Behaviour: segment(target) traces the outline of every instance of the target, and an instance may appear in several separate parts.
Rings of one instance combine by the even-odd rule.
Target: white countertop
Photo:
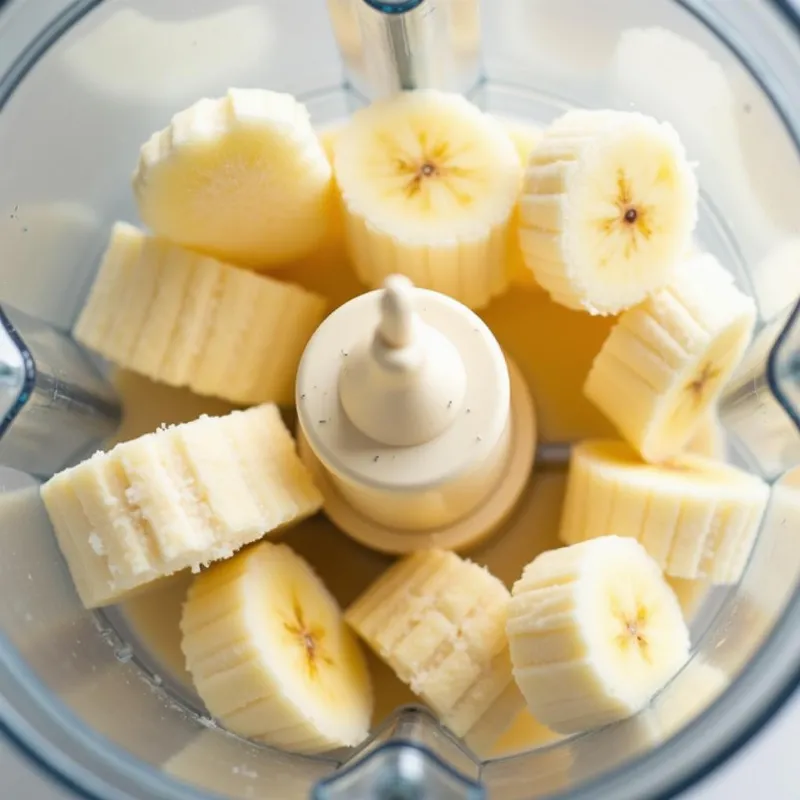
[[[754,797],[763,800],[796,800],[800,795],[800,763],[797,759],[797,743],[800,739],[800,693],[798,693],[757,737],[736,754],[731,760],[701,783],[681,796],[680,800],[749,800]],[[56,786],[16,753],[4,742],[0,742],[0,793],[5,800],[75,800],[75,795]]]

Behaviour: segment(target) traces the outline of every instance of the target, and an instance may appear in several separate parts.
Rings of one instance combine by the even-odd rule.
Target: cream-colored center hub
[[[534,411],[525,385],[507,361],[488,327],[469,309],[441,293],[416,288],[403,276],[389,276],[383,289],[358,296],[329,316],[312,337],[300,362],[296,391],[301,456],[311,468],[324,495],[326,512],[341,529],[370,547],[395,554],[428,547],[463,548],[492,532],[509,514],[527,481],[535,447]]]

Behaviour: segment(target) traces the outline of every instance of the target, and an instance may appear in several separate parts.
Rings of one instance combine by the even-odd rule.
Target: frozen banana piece
[[[637,539],[670,577],[707,580],[717,584],[735,583],[741,576],[753,545],[769,498],[769,486],[759,477],[722,462],[690,454],[683,455],[661,465],[646,464],[625,442],[610,440],[587,440],[575,446],[572,452],[559,536],[567,545],[612,534]]]
[[[264,541],[223,563],[213,565],[194,579],[181,615],[182,649],[196,688],[211,714],[233,733],[295,753],[312,754],[358,744],[367,736],[374,702],[366,660],[355,635],[344,623],[339,605],[310,566],[287,546]]]
[[[513,212],[509,227],[509,237],[507,255],[507,270],[511,285],[531,290],[540,290],[532,271],[525,263],[520,244],[519,230],[520,206],[518,201]],[[543,130],[536,124],[519,119],[495,115],[514,144],[524,170],[527,166],[530,154],[541,140],[543,135]]]
[[[392,566],[346,611],[345,619],[367,643],[422,700],[428,704],[446,726],[477,750],[483,750],[507,728],[525,705],[513,681],[504,626],[509,598],[507,589],[485,569],[450,552],[429,550],[417,552]]]
[[[514,585],[506,624],[515,679],[536,719],[554,731],[569,734],[600,727],[636,714],[678,671],[689,657],[690,637],[676,597],[663,578],[660,569],[636,540],[610,536],[543,553],[526,567],[521,578]]]
[[[603,110],[570,110],[549,127],[529,157],[520,200],[519,236],[524,259],[539,284],[561,305],[600,314],[613,314],[638,303],[670,281],[676,264],[686,250],[697,218],[698,184],[675,129],[640,113]]]
[[[140,216],[155,233],[178,244],[234,264],[256,268],[272,268],[293,261],[315,250],[324,240],[330,227],[334,198],[331,166],[311,125],[307,109],[290,95],[258,89],[230,89],[224,98],[203,99],[175,115],[166,129],[156,132],[142,147],[132,182]]]
[[[669,286],[658,291],[639,305],[622,313],[594,361],[584,386],[584,394],[612,422],[623,437],[649,462],[664,461],[681,452],[715,405],[726,383],[745,352],[752,334],[756,313],[754,302],[734,285],[731,275],[710,254],[700,254],[682,263]]]
[[[325,299],[300,287],[237,268],[145,234],[130,225],[116,222],[95,282],[74,329],[75,339],[118,365],[167,384],[244,405],[272,402],[292,404],[297,366],[305,346],[325,315]]]
[[[294,442],[274,405],[266,405],[216,418],[204,417],[120,444],[54,476],[41,487],[41,495],[82,602],[88,608],[112,604],[139,587],[188,567],[196,570],[204,564],[230,557],[238,548],[317,512],[322,500],[296,453]]]
[[[445,293],[472,308],[483,307],[508,288],[506,258],[509,224],[519,191],[521,164],[514,146],[501,124],[460,95],[433,90],[405,91],[356,112],[334,141],[334,170],[344,205],[347,246],[359,280],[371,287],[378,287],[388,275],[400,273],[410,278],[416,286]]]

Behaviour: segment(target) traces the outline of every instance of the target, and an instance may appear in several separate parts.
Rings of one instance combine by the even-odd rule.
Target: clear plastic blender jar
[[[674,0],[486,0],[385,0],[271,0],[230,3],[207,0],[11,0],[0,8],[0,229],[0,438],[2,625],[0,644],[0,724],[12,742],[79,797],[111,799],[349,797],[416,798],[501,797],[642,798],[671,796],[716,766],[758,730],[794,689],[800,673],[800,549],[793,531],[800,522],[800,424],[798,296],[800,285],[800,11],[789,2]],[[68,333],[85,296],[113,220],[137,221],[127,183],[141,143],[174,113],[202,96],[220,96],[231,86],[258,86],[293,93],[307,104],[316,127],[339,121],[369,100],[399,89],[429,86],[459,91],[490,112],[543,125],[570,107],[637,109],[672,122],[696,164],[702,192],[697,244],[716,255],[759,305],[759,332],[720,405],[731,459],[773,482],[772,497],[755,549],[739,586],[707,597],[692,626],[694,658],[650,707],[632,719],[588,734],[479,758],[451,737],[423,708],[404,705],[390,713],[360,749],[317,758],[290,755],[248,743],[219,729],[205,715],[199,700],[142,641],[129,616],[116,609],[87,613],[77,599],[37,493],[37,482],[95,449],[120,423],[119,392],[131,408],[130,387],[113,386]],[[173,398],[141,386],[133,405],[157,426]],[[570,441],[544,436],[537,474],[564,470],[558,458]],[[696,694],[696,673],[707,662],[724,672],[727,684]],[[663,710],[688,693],[696,696],[689,712],[665,723]],[[169,602],[149,614],[169,626]]]

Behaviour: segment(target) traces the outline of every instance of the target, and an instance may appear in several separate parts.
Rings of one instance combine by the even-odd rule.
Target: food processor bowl
[[[0,560],[0,727],[20,749],[78,796],[101,800],[197,800],[201,798],[504,798],[558,797],[627,800],[673,796],[733,754],[784,702],[800,679],[800,539],[800,324],[796,305],[800,284],[800,17],[790,3],[759,0],[561,0],[404,0],[241,0],[11,0],[0,6],[0,373],[0,532],[3,556]],[[693,659],[642,713],[621,723],[509,756],[479,759],[419,706],[398,707],[360,749],[311,758],[283,753],[227,734],[203,713],[202,705],[137,648],[116,610],[86,612],[76,595],[37,492],[39,481],[99,446],[119,423],[119,404],[102,364],[75,345],[68,334],[93,277],[112,222],[137,219],[128,185],[141,143],[176,111],[203,96],[220,96],[232,85],[292,92],[308,105],[315,126],[342,119],[369,100],[403,87],[434,86],[463,92],[484,110],[545,125],[569,106],[637,109],[670,122],[682,137],[702,185],[697,245],[717,255],[759,305],[759,332],[723,399],[720,413],[729,437],[731,459],[772,481],[771,501],[755,548],[739,585],[715,591],[693,623]],[[537,469],[563,469],[556,458],[541,458]],[[550,442],[548,453],[563,452],[570,442]],[[723,680],[705,681],[710,666]]]

